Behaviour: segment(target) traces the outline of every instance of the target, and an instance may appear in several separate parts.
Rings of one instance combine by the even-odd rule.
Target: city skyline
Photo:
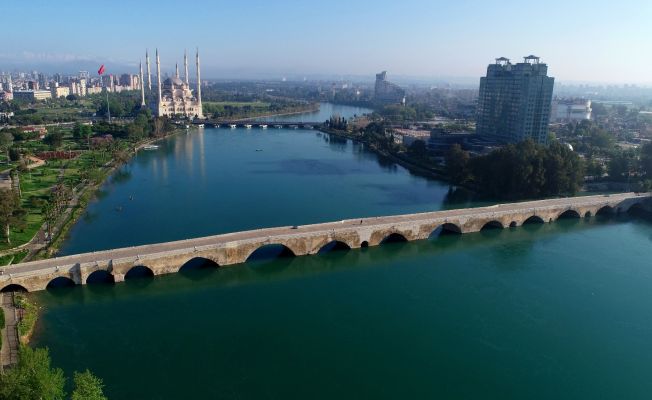
[[[652,63],[652,55],[643,51],[652,31],[646,22],[652,14],[652,5],[642,0],[627,0],[620,3],[618,9],[609,8],[607,2],[583,1],[567,4],[554,0],[536,12],[536,17],[513,1],[503,1],[498,5],[474,4],[470,1],[430,3],[412,0],[396,4],[385,1],[371,2],[363,1],[305,5],[299,2],[288,0],[274,4],[258,1],[237,4],[198,2],[187,8],[187,15],[181,17],[174,3],[167,1],[156,3],[126,3],[119,1],[111,7],[72,1],[63,5],[37,1],[39,12],[25,17],[25,7],[15,0],[6,4],[6,29],[20,33],[17,40],[9,41],[0,53],[0,70],[25,69],[71,72],[106,63],[109,72],[137,71],[143,48],[157,49],[165,54],[176,54],[179,48],[201,48],[205,79],[360,76],[372,80],[375,73],[385,69],[398,78],[471,80],[481,77],[487,63],[501,55],[515,60],[532,53],[539,56],[547,63],[559,82],[586,82],[651,84],[652,78],[646,66]],[[80,22],[51,33],[48,21],[59,14]],[[162,35],[156,26],[173,26],[182,18],[185,35]],[[171,73],[177,60],[171,59],[161,66],[163,72]]]

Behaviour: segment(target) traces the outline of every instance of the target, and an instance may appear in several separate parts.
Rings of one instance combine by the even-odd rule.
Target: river
[[[333,252],[308,257],[268,259],[222,269],[205,269],[118,284],[55,289],[35,294],[44,308],[32,344],[49,347],[54,364],[69,372],[89,368],[104,379],[110,399],[224,398],[229,399],[289,398],[499,398],[649,398],[652,387],[648,369],[652,359],[652,274],[650,256],[652,224],[638,218],[573,220],[458,236],[446,235],[419,242],[393,243],[369,249]],[[142,152],[102,188],[102,195],[89,206],[88,216],[77,223],[63,251],[70,253],[267,226],[299,224],[361,216],[415,212],[451,207],[444,184],[413,175],[365,150],[361,145],[308,130],[208,129],[166,139],[158,151]]]

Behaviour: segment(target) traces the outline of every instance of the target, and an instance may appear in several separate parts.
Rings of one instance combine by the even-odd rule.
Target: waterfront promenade
[[[619,194],[564,198],[505,204],[484,207],[346,220],[316,224],[261,229],[162,243],[80,254],[18,264],[5,268],[0,278],[0,287],[3,291],[16,290],[36,291],[45,289],[51,282],[64,280],[76,284],[85,284],[92,274],[102,274],[117,282],[123,281],[134,267],[144,267],[156,275],[176,272],[188,262],[197,258],[210,260],[221,266],[243,263],[259,248],[269,245],[283,245],[296,256],[315,254],[334,241],[350,248],[357,248],[378,245],[389,239],[418,240],[428,239],[434,232],[448,231],[462,234],[476,232],[488,227],[495,228],[517,227],[527,222],[549,223],[563,217],[587,218],[600,213],[626,213],[634,206],[648,209],[652,198],[651,194],[624,193]]]

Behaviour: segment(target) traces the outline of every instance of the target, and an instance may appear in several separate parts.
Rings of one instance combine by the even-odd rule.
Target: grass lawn
[[[258,101],[250,102],[241,102],[225,101],[223,102],[201,102],[205,105],[207,104],[210,106],[220,106],[222,107],[227,106],[236,107],[240,108],[246,106],[250,106],[253,108],[269,108],[270,104],[271,103]]]
[[[3,256],[0,257],[0,266],[5,266],[10,264],[8,263],[15,264],[20,263],[27,254],[28,252],[27,250],[23,250],[16,253]]]

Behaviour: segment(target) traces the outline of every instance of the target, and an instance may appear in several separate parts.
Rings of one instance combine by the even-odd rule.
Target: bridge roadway
[[[652,200],[652,194],[625,193],[617,194],[553,199],[471,208],[402,215],[346,220],[293,227],[289,226],[254,230],[176,241],[80,254],[18,264],[4,268],[0,277],[0,289],[7,291],[16,289],[32,291],[45,289],[53,280],[63,280],[76,284],[85,284],[89,276],[95,273],[102,274],[116,282],[123,281],[134,267],[146,267],[154,275],[178,272],[185,264],[196,258],[208,259],[221,266],[243,263],[259,248],[272,244],[283,245],[295,255],[314,254],[330,243],[338,242],[352,248],[357,248],[378,245],[390,237],[411,240],[427,239],[431,234],[442,230],[463,233],[477,232],[486,227],[506,228],[519,226],[527,221],[552,222],[561,217],[590,217],[602,212],[623,213],[637,205],[649,211]]]

